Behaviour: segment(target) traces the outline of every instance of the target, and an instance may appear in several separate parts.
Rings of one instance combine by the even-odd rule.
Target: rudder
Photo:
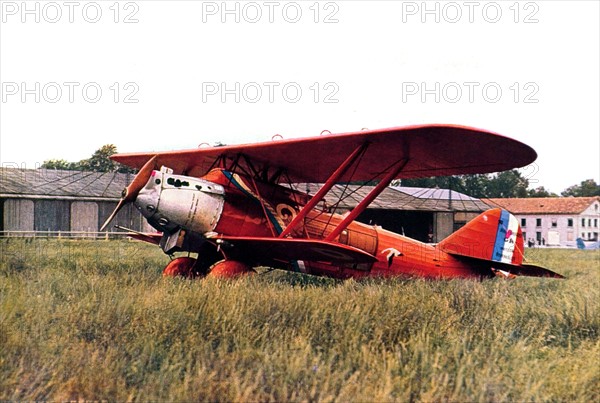
[[[509,264],[516,265],[521,265],[523,261],[524,242],[521,228],[516,218],[505,209],[496,208],[484,212],[439,243],[438,247],[445,252],[455,255],[463,256]]]

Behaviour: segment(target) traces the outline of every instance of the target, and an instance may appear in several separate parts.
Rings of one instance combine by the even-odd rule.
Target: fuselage
[[[251,177],[232,173],[222,169],[214,169],[202,178],[191,178],[155,171],[136,201],[136,205],[154,227],[163,232],[175,231],[179,228],[189,235],[194,234],[192,242],[182,243],[180,250],[198,251],[198,244],[204,242],[208,234],[219,234],[238,237],[278,237],[308,201],[310,196],[287,187],[256,180]],[[378,261],[371,263],[335,265],[331,263],[299,260],[291,262],[275,261],[269,263],[278,268],[303,272],[308,274],[340,278],[406,276],[431,278],[480,277],[489,275],[489,270],[468,264],[434,246],[386,230],[380,227],[353,221],[332,241],[360,249],[376,257]],[[345,216],[329,212],[324,208],[315,208],[291,231],[288,237],[317,240],[324,240],[343,220]],[[182,238],[178,231],[176,238]]]

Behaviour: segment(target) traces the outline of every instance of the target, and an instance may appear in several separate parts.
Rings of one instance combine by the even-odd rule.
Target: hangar
[[[122,191],[134,175],[114,172],[94,172],[34,169],[0,168],[0,233],[4,236],[63,236],[90,237],[117,235],[118,231],[113,227],[107,232],[101,234],[97,231],[116,206]],[[145,221],[133,205],[128,205],[117,215],[114,224],[140,231],[151,231]]]

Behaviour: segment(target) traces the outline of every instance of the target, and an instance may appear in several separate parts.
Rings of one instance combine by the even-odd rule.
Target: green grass
[[[535,251],[534,261],[567,276],[567,280],[520,278],[515,280],[465,281],[379,280],[342,282],[287,273],[275,272],[234,281],[163,279],[160,272],[168,260],[157,248],[140,243],[121,241],[0,240],[0,400],[38,400],[269,401],[600,401],[600,344],[599,340],[600,266],[598,251],[556,250]]]

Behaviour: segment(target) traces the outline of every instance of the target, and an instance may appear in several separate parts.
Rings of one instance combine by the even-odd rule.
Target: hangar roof
[[[514,214],[579,214],[586,210],[594,202],[600,201],[600,197],[596,196],[594,197],[560,197],[538,198],[511,198],[499,199],[501,198],[486,199],[486,202],[494,207],[499,206],[504,208]]]
[[[94,172],[40,169],[28,169],[0,168],[0,197],[19,197],[68,199],[72,198],[83,199],[91,199],[118,200],[122,192],[134,175],[114,172]]]
[[[449,212],[455,211],[468,212],[482,212],[490,208],[487,204],[480,200],[449,189],[405,187],[388,187],[370,204],[369,209],[380,209]],[[328,206],[333,206],[341,198],[338,208],[343,209],[352,209],[372,190],[374,186],[342,185],[335,185],[326,197]],[[319,184],[300,184],[294,187],[300,191],[309,191],[312,196],[323,186]]]

